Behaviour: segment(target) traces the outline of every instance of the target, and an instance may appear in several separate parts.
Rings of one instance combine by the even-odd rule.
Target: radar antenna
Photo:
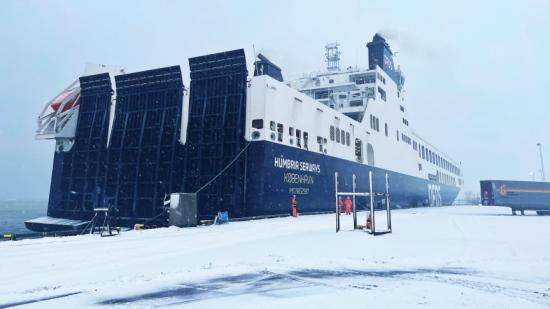
[[[338,49],[339,45],[337,42],[333,42],[335,43],[330,43],[326,44],[325,48],[326,52],[325,53],[327,65],[327,68],[329,71],[340,70],[340,57],[341,53]]]

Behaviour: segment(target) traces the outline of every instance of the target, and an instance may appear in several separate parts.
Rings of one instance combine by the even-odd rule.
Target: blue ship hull
[[[243,203],[246,208],[246,216],[260,216],[289,213],[291,209],[291,198],[293,194],[297,194],[298,208],[299,212],[314,212],[333,211],[335,207],[335,172],[338,172],[339,192],[352,192],[352,175],[356,174],[356,192],[368,192],[369,188],[368,174],[372,171],[373,175],[373,191],[385,192],[385,175],[388,174],[390,180],[389,189],[391,197],[392,208],[401,208],[427,206],[430,202],[430,194],[429,185],[439,186],[438,194],[441,198],[441,204],[446,205],[452,204],[459,192],[459,187],[452,186],[391,171],[296,148],[270,142],[252,142],[247,150],[246,199]],[[294,168],[277,167],[275,162],[276,158],[288,159],[298,163]],[[358,208],[367,208],[367,199],[357,198]],[[311,165],[319,168],[312,171]],[[382,202],[381,198],[375,202]]]

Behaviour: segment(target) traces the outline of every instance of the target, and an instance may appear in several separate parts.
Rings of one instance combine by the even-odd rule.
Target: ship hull
[[[335,173],[338,173],[338,191],[343,192],[352,192],[352,176],[356,175],[356,192],[369,192],[369,172],[373,172],[373,191],[385,192],[385,174],[389,175],[389,186],[392,208],[404,208],[426,206],[451,205],[459,192],[459,188],[416,177],[317,153],[275,143],[262,141],[263,142],[252,142],[246,151],[247,160],[246,173],[246,201],[242,201],[247,207],[246,216],[263,216],[290,213],[292,195],[297,195],[298,211],[304,213],[334,211],[335,207]],[[357,198],[357,205],[359,209],[367,207],[368,201],[364,198]],[[376,198],[376,203],[382,202],[381,198]]]

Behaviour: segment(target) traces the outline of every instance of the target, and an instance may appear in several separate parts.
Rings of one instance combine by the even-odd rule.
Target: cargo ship
[[[290,213],[292,196],[296,196],[299,213],[334,211],[335,173],[339,173],[339,189],[351,190],[352,175],[356,175],[357,191],[367,190],[369,186],[368,174],[372,171],[375,190],[383,191],[385,175],[389,174],[392,208],[451,205],[463,185],[461,165],[413,131],[405,98],[404,77],[386,40],[377,33],[367,45],[369,64],[367,68],[341,68],[339,45],[335,43],[325,45],[326,70],[288,81],[283,80],[283,70],[262,54],[254,55],[254,62],[248,63],[243,49],[189,58],[190,85],[184,86],[180,65],[127,74],[124,69],[102,66],[90,67],[86,73],[46,105],[39,118],[36,138],[56,140],[47,216],[28,221],[26,226],[37,231],[78,227],[91,219],[97,206],[113,208],[118,224],[125,225],[146,222],[166,223],[166,196],[172,193],[196,194],[198,220],[210,220],[220,211],[227,211],[232,218],[263,217]]]

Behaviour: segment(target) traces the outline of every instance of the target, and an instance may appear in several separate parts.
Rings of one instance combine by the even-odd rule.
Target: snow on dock
[[[334,229],[334,215],[305,216],[230,223],[226,225],[182,229],[172,228],[126,232],[114,237],[104,238],[94,235],[16,241],[0,243],[0,308],[18,305],[22,308],[101,308],[122,307],[143,308],[155,307],[224,308],[334,308],[344,306],[391,308],[450,308],[463,307],[486,308],[550,308],[550,216],[511,216],[508,208],[466,206],[399,210],[392,212],[393,233],[375,237],[360,231],[351,231],[351,216],[342,216],[342,232],[335,234]]]

